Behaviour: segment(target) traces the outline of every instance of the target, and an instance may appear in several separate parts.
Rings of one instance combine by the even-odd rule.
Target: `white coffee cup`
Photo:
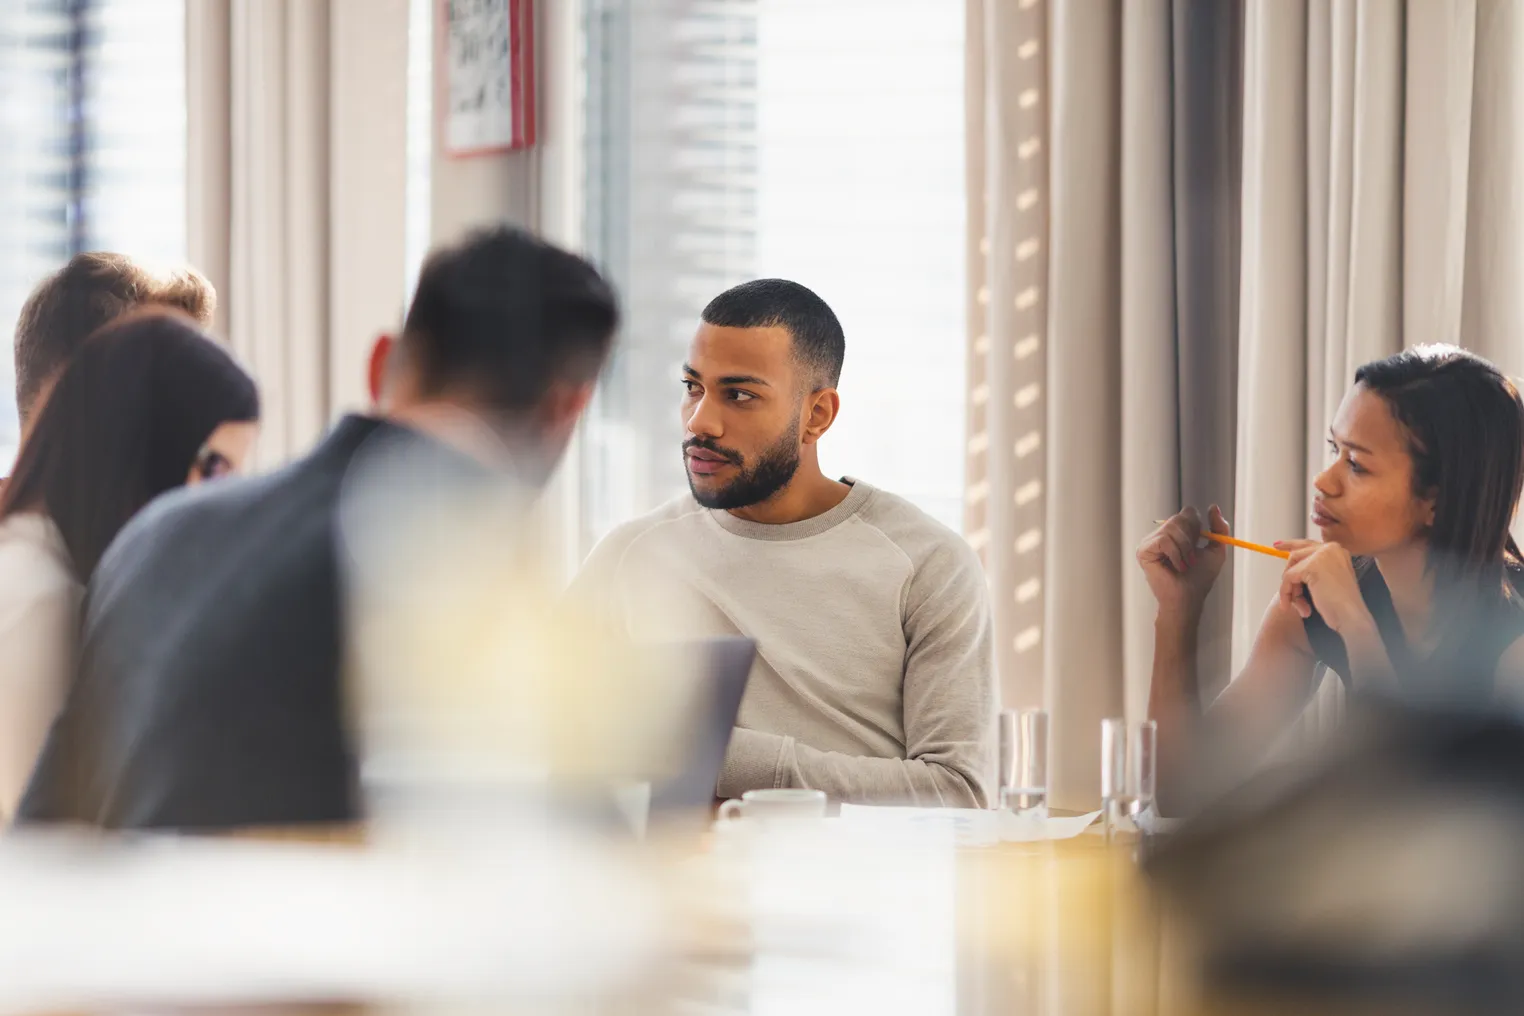
[[[786,788],[758,789],[745,792],[739,800],[733,799],[723,802],[718,811],[718,819],[722,822],[744,819],[766,822],[820,819],[825,816],[827,803],[826,793],[818,790]]]

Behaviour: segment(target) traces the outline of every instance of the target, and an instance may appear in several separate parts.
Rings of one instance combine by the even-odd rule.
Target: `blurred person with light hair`
[[[707,304],[678,378],[689,493],[613,531],[591,554],[571,593],[595,603],[639,632],[677,623],[674,637],[746,636],[759,648],[716,790],[722,798],[761,788],[805,788],[825,791],[834,802],[982,807],[990,801],[996,707],[990,605],[981,563],[967,542],[902,498],[854,477],[830,478],[821,471],[818,447],[837,417],[846,338],[834,312],[818,295],[796,282],[767,278],[735,286]]]
[[[1178,804],[1184,778],[1237,769],[1204,760],[1198,752],[1229,750],[1249,760],[1268,750],[1310,702],[1320,666],[1331,670],[1350,692],[1452,708],[1489,708],[1524,700],[1524,566],[1510,531],[1524,484],[1524,403],[1515,384],[1486,359],[1452,346],[1428,344],[1361,366],[1333,419],[1327,438],[1329,465],[1314,479],[1310,518],[1322,540],[1285,540],[1275,545],[1289,553],[1280,590],[1268,608],[1243,670],[1206,709],[1196,670],[1196,635],[1205,599],[1226,561],[1225,547],[1201,538],[1206,530],[1227,536],[1230,525],[1214,504],[1203,519],[1195,508],[1185,508],[1142,541],[1136,558],[1158,603],[1150,711],[1159,724],[1162,787]]]
[[[22,307],[16,325],[13,344],[17,406],[23,434],[64,366],[90,335],[121,315],[142,307],[161,307],[184,312],[203,328],[210,326],[216,307],[216,292],[206,278],[192,268],[159,269],[119,253],[97,251],[78,254],[37,286]]]
[[[614,292],[589,262],[513,227],[484,228],[428,257],[400,334],[376,340],[367,370],[374,411],[341,419],[312,452],[271,475],[229,483],[203,495],[162,498],[125,530],[89,584],[77,681],[49,739],[20,809],[23,822],[80,822],[110,828],[209,831],[352,828],[363,812],[345,677],[350,647],[339,515],[356,463],[380,448],[392,493],[412,486],[452,488],[453,479],[510,474],[523,486],[542,486],[563,453],[611,348],[619,317]],[[408,547],[406,525],[398,543],[425,559],[430,546]]]
[[[141,311],[118,319],[81,344],[51,383],[51,394],[38,409],[0,502],[0,823],[12,814],[72,677],[82,592],[109,545],[132,516],[161,493],[239,471],[255,438],[260,405],[256,385],[221,345],[204,334],[191,319],[172,311]]]

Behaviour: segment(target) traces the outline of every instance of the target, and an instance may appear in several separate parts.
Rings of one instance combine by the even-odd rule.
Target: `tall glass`
[[[1135,725],[1131,732],[1129,747],[1129,778],[1130,814],[1135,822],[1144,814],[1152,811],[1155,799],[1157,771],[1157,722],[1152,720],[1144,720]]]
[[[1152,720],[1141,721],[1130,728],[1123,718],[1111,718],[1102,721],[1102,761],[1101,790],[1103,814],[1108,838],[1118,832],[1138,832],[1143,821],[1141,817],[1153,808],[1156,790],[1157,766],[1157,723]]]
[[[1116,717],[1101,720],[1101,792],[1103,819],[1108,840],[1117,831],[1128,810],[1127,789],[1128,776],[1127,729],[1125,718]]]
[[[999,800],[1002,807],[1007,790],[1014,787],[1016,783],[1019,730],[1019,710],[1011,709],[1002,709],[998,716],[998,784]]]
[[[1000,718],[1000,808],[1019,817],[1045,821],[1047,817],[1048,734],[1048,715],[1045,710],[1033,708],[1021,710],[1004,710]]]

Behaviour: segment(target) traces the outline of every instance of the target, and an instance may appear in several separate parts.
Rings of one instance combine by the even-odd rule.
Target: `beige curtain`
[[[1256,467],[1237,474],[1238,525],[1246,532],[1307,534],[1307,492],[1322,461],[1326,428],[1358,365],[1414,344],[1455,341],[1490,357],[1512,374],[1524,367],[1524,337],[1519,328],[1520,218],[1514,193],[1524,132],[1519,122],[1517,57],[1524,52],[1517,4],[1507,0],[1412,0],[1408,3],[1261,3],[1248,4],[1245,153],[1244,232],[1240,350],[1247,363],[1239,384],[1241,454],[1253,453]],[[1243,558],[1234,590],[1234,667],[1240,666],[1281,570],[1271,561]],[[1310,719],[1315,723],[1338,710],[1337,684],[1328,680]],[[1299,435],[1284,423],[1300,413],[1304,424]],[[1283,481],[1302,469],[1300,486]]]
[[[1042,412],[1044,517],[1037,521],[1043,567],[1041,653],[1007,654],[1000,660],[1008,705],[1043,700],[1054,713],[1053,803],[1084,808],[1098,796],[1098,721],[1106,715],[1143,715],[1152,645],[1152,602],[1131,559],[1135,543],[1156,519],[1185,503],[1221,503],[1240,533],[1264,540],[1305,533],[1310,480],[1320,466],[1327,423],[1359,363],[1423,341],[1459,341],[1518,373],[1524,362],[1518,187],[1524,141],[1518,57],[1524,54],[1524,19],[1513,0],[984,0],[971,13],[970,125],[970,164],[983,168],[971,201],[983,244],[971,251],[979,301],[971,329],[971,390],[988,384],[985,406],[1005,408],[1018,389],[1001,384],[1018,340],[1003,318],[1021,294],[1039,286]],[[1277,563],[1239,554],[1217,588],[1203,636],[1202,676],[1211,693],[1240,665],[1279,577]],[[1046,123],[1028,131],[1047,152],[1042,266],[1014,262],[999,226],[1025,207],[1019,163],[1007,159],[1025,92],[1012,88],[1023,46],[1036,39],[1046,58],[1036,88]],[[1005,474],[1010,449],[1035,426],[989,410],[971,414],[970,482]],[[984,513],[970,512],[970,533],[984,534],[1002,640],[1012,639],[1015,570],[999,540],[1001,504],[991,483]],[[1339,708],[1332,686],[1309,716],[1312,725]]]
[[[966,461],[965,531],[983,559],[994,591],[998,670],[1003,676],[1003,696],[1008,706],[1033,706],[1043,701],[1043,549],[1045,450],[1043,446],[1047,240],[1046,38],[1042,5],[968,0],[967,168],[970,217],[968,222],[971,338],[968,357],[970,430]]]
[[[260,382],[264,413],[259,459],[268,466],[307,449],[337,412],[364,405],[364,353],[377,331],[395,327],[403,300],[408,0],[190,0],[187,7],[190,256],[216,284],[220,294],[219,328]]]

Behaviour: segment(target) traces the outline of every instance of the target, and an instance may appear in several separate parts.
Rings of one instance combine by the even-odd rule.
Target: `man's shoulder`
[[[136,514],[121,531],[112,549],[140,544],[142,540],[187,535],[193,532],[220,527],[247,513],[259,510],[261,504],[281,489],[282,472],[257,477],[223,479],[199,487],[180,487],[161,495]]]
[[[75,817],[130,828],[224,829],[237,826],[343,821],[353,816],[352,775],[340,708],[344,635],[334,515],[350,455],[320,450],[265,475],[219,481],[159,497],[124,530],[92,577],[87,595],[79,673],[61,721],[58,759],[51,768],[39,763],[36,801],[25,811],[34,818]],[[79,752],[66,738],[90,738],[80,766],[66,760]]]
[[[903,496],[875,487],[859,512],[860,519],[878,530],[910,558],[913,565],[918,568],[933,559],[948,559],[978,567],[978,556],[968,542],[958,533]]]
[[[685,493],[671,499],[655,509],[618,525],[599,541],[588,561],[599,559],[607,560],[612,556],[621,556],[633,546],[645,539],[658,538],[670,531],[681,531],[684,527],[701,521],[706,510],[699,505],[690,494]]]
[[[971,617],[988,615],[990,599],[982,562],[975,550],[961,535],[904,497],[880,490],[874,490],[859,512],[860,519],[873,527],[897,548],[907,562],[904,609],[917,616],[928,606],[959,624]]]
[[[250,477],[233,477],[195,486],[181,486],[158,497],[129,521],[111,548],[163,546],[198,537],[217,538],[234,531],[226,551],[246,548],[263,540],[276,545],[286,545],[292,532],[288,527],[293,520],[314,520],[326,525],[329,513],[322,510],[337,501],[340,485],[356,452],[375,437],[397,432],[380,421],[363,417],[349,417],[341,421],[313,450],[267,473]]]
[[[114,587],[135,588],[140,584],[183,575],[183,582],[199,583],[195,576],[222,573],[239,562],[262,562],[266,569],[277,560],[310,552],[311,540],[304,537],[324,511],[314,514],[310,489],[301,479],[299,462],[258,477],[224,479],[193,488],[179,488],[160,496],[139,512],[118,534],[91,578],[91,597],[98,600]]]
[[[239,477],[224,479],[196,487],[182,486],[157,497],[130,522],[128,527],[150,530],[181,525],[203,524],[234,515],[256,504],[279,486],[280,473],[254,477]]]
[[[656,508],[617,527],[616,531],[639,533],[654,529],[675,521],[696,521],[702,517],[707,510],[700,506],[689,493],[683,493],[670,499]]]

